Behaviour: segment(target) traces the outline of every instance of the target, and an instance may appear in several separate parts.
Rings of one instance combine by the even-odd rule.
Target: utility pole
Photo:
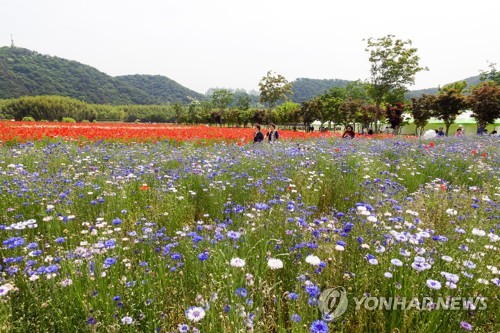
[[[15,47],[14,46],[14,42],[12,34],[11,35],[11,48]]]

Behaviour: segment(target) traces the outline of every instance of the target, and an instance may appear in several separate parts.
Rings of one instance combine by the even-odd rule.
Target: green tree
[[[449,127],[454,123],[456,118],[467,106],[466,99],[463,93],[467,84],[465,81],[461,81],[447,85],[440,89],[434,103],[434,109],[435,113],[434,116],[441,120],[445,123],[446,129],[446,136],[449,132]]]
[[[259,83],[260,97],[260,102],[267,104],[269,108],[273,108],[278,101],[282,100],[286,101],[288,99],[288,95],[292,95],[292,84],[286,80],[284,76],[275,73],[269,70],[264,78],[263,76]]]
[[[234,98],[233,94],[230,90],[226,89],[214,89],[210,97],[212,102],[212,105],[219,110],[221,118],[220,122],[222,126],[222,120],[224,119],[224,115],[225,111],[232,102],[233,102]]]
[[[280,123],[287,124],[291,124],[295,127],[299,120],[299,116],[298,112],[300,108],[300,104],[291,101],[287,101],[276,108],[277,117],[278,117]]]
[[[311,123],[317,119],[319,114],[322,107],[321,101],[317,98],[312,98],[314,99],[301,103],[301,107],[299,109],[299,115],[304,125],[304,129],[305,128],[307,132],[309,128]]]
[[[250,107],[252,99],[250,95],[248,93],[244,92],[239,92],[239,91],[234,93],[235,105],[236,108],[243,111],[248,110]]]
[[[428,123],[434,112],[435,99],[435,95],[427,95],[425,94],[418,98],[412,98],[411,101],[410,112],[414,120],[414,123],[416,127],[415,134],[419,136],[422,136],[425,127]]]
[[[489,124],[494,123],[496,119],[500,118],[500,87],[497,83],[491,82],[484,82],[473,89],[471,94],[468,97],[468,101],[473,113],[472,115],[476,120],[479,126],[485,127]]]
[[[488,71],[481,71],[481,73],[480,77],[481,81],[492,81],[496,83],[498,85],[500,85],[500,71],[499,73],[496,69],[496,64],[494,63],[489,63],[490,70]]]
[[[388,35],[383,37],[375,39],[371,38],[367,39],[367,48],[365,49],[370,55],[369,60],[371,64],[371,82],[369,92],[374,100],[377,110],[377,114],[381,114],[380,108],[385,98],[392,90],[407,91],[407,86],[414,83],[415,74],[428,68],[419,66],[420,57],[416,54],[417,49],[409,46],[412,44],[410,40],[404,41],[399,39],[395,39],[395,35]],[[377,127],[378,116],[375,122],[375,131]]]
[[[342,112],[340,107],[344,101],[348,96],[348,92],[346,88],[338,87],[333,87],[327,91],[327,92],[320,96],[321,100],[322,100],[324,112],[326,112],[325,116],[329,122],[329,126],[331,129],[331,122],[338,124],[343,122]]]

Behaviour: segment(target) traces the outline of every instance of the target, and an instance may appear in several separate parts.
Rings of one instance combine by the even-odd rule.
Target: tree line
[[[465,81],[444,86],[434,95],[423,95],[417,98],[405,99],[408,85],[414,84],[415,74],[428,68],[420,66],[416,48],[411,46],[411,41],[398,40],[391,34],[378,39],[368,38],[366,50],[369,54],[371,78],[366,81],[345,82],[299,104],[289,100],[293,92],[293,85],[282,75],[269,71],[259,82],[260,97],[258,105],[252,96],[246,93],[224,89],[211,89],[207,97],[202,99],[190,98],[188,103],[177,102],[160,105],[109,105],[89,104],[73,98],[57,96],[30,96],[0,101],[0,113],[3,117],[21,120],[30,117],[36,120],[60,121],[69,117],[79,121],[163,122],[193,124],[205,123],[230,126],[246,126],[252,123],[274,123],[296,127],[300,125],[307,129],[313,121],[319,120],[323,128],[358,124],[360,128],[380,129],[380,124],[385,122],[396,134],[405,121],[405,115],[411,115],[417,128],[415,133],[420,135],[431,117],[441,119],[446,127],[446,135],[458,115],[469,108],[480,126],[486,127],[500,117],[500,78],[494,64],[490,64],[490,70],[481,74],[481,83],[470,88]]]

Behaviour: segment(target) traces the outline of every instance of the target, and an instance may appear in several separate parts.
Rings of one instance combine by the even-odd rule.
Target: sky
[[[164,75],[193,90],[204,93],[210,88],[258,89],[258,82],[270,70],[282,75],[291,82],[297,78],[363,80],[370,78],[370,65],[366,49],[366,39],[394,35],[399,39],[412,41],[412,46],[417,48],[421,64],[430,70],[416,74],[414,89],[435,87],[479,74],[480,69],[487,70],[489,61],[500,65],[500,32],[498,18],[500,11],[500,0],[465,0],[349,0],[345,1],[325,0],[139,0],[0,0],[0,46],[9,46],[13,36],[15,46],[27,48],[41,53],[77,61],[92,66],[109,75],[145,74]]]

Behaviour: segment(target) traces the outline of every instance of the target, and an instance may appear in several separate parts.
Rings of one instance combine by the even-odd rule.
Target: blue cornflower
[[[310,327],[310,332],[313,333],[327,333],[328,331],[328,325],[325,321],[321,320],[317,320],[313,322]]]
[[[206,261],[209,257],[209,252],[207,251],[205,251],[203,252],[198,255],[198,259],[201,261]]]
[[[122,220],[118,218],[116,218],[112,220],[112,224],[114,225],[118,225],[122,224]]]
[[[248,293],[246,289],[247,288],[240,288],[236,289],[236,293],[235,291],[236,296],[239,296],[243,298],[247,297]]]
[[[308,285],[305,287],[305,291],[312,297],[316,297],[319,296],[320,292],[320,288],[318,286],[311,284],[312,285]]]
[[[291,320],[297,323],[299,323],[301,319],[301,318],[298,314],[294,313],[291,317]]]
[[[288,295],[288,298],[291,300],[296,300],[300,297],[299,296],[298,294],[294,292],[290,292]]]
[[[32,250],[37,248],[38,247],[38,243],[34,242],[29,243],[26,247],[28,249]]]
[[[228,238],[236,240],[240,238],[241,237],[241,233],[234,231],[229,231],[227,234],[227,236]]]
[[[104,268],[108,268],[112,265],[116,263],[116,259],[111,257],[109,257],[105,259],[104,264]]]
[[[60,244],[65,242],[65,238],[63,237],[58,237],[60,238],[56,238],[55,241],[56,243]]]

